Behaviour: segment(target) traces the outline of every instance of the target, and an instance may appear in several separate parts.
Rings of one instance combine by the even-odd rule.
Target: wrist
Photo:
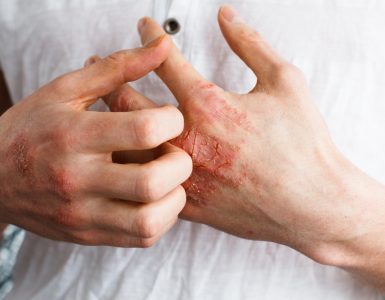
[[[340,155],[333,167],[333,176],[330,176],[333,182],[325,183],[326,186],[334,186],[328,190],[336,191],[335,193],[325,194],[325,198],[321,200],[330,203],[334,203],[333,220],[329,219],[331,231],[325,233],[320,244],[316,244],[310,257],[323,264],[329,265],[351,270],[360,270],[376,264],[385,262],[384,256],[385,250],[385,220],[382,215],[385,210],[385,187],[381,184],[364,173]]]

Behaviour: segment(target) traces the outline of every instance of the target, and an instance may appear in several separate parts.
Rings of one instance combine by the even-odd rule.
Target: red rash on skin
[[[16,170],[25,178],[26,178],[31,186],[34,182],[33,171],[33,160],[32,150],[29,145],[28,140],[25,135],[20,135],[16,137],[16,138],[10,146],[7,152],[7,156],[14,165]]]
[[[61,199],[69,203],[71,202],[72,196],[74,191],[72,182],[71,177],[73,180],[73,176],[63,170],[57,169],[59,170],[55,170],[53,167],[49,168],[49,175],[48,179],[51,186],[53,192],[61,197]]]
[[[232,107],[228,105],[226,101],[222,99],[213,99],[207,98],[208,103],[210,110],[208,114],[213,121],[216,120],[222,120],[221,124],[230,132],[234,132],[236,127],[241,128],[246,131],[251,133],[255,132],[255,130],[249,121],[247,117],[246,113],[240,113],[237,109]]]
[[[215,123],[219,123],[225,127],[229,132],[233,132],[237,127],[242,129],[248,132],[254,133],[256,130],[248,119],[247,113],[239,111],[234,107],[233,107],[224,99],[219,96],[225,92],[213,83],[202,82],[197,85],[195,93],[194,98],[203,99],[204,110],[205,116],[208,120],[207,121]]]
[[[217,138],[204,134],[195,128],[191,128],[182,132],[182,135],[172,141],[173,144],[183,149],[192,157],[194,168],[192,176],[184,183],[188,198],[192,203],[206,205],[210,199],[210,195],[215,192],[217,187],[216,182],[224,182],[228,185],[236,186],[241,183],[240,178],[233,175],[229,171],[233,166],[239,150],[238,146],[232,146],[217,139]]]
[[[207,205],[208,201],[212,198],[212,194],[217,191],[219,186],[238,187],[243,181],[243,176],[237,170],[235,164],[239,154],[240,148],[236,145],[228,143],[210,134],[203,128],[217,128],[222,132],[231,134],[240,129],[244,131],[253,133],[256,131],[249,120],[247,114],[239,111],[225,100],[226,93],[219,87],[212,83],[202,81],[197,83],[191,92],[189,102],[186,104],[187,108],[182,106],[180,107],[186,118],[186,122],[185,131],[177,138],[172,141],[173,144],[183,149],[192,157],[193,165],[193,172],[191,176],[184,184],[188,198],[193,204],[202,205]]]

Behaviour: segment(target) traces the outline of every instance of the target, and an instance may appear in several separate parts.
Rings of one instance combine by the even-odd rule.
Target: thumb
[[[241,16],[230,5],[225,5],[220,8],[218,15],[218,21],[222,32],[227,42],[232,50],[250,67],[257,77],[259,83],[265,80],[277,66],[281,65],[284,62],[266,41],[262,38],[260,34],[251,27],[247,25]]]
[[[94,63],[76,71],[68,73],[54,80],[56,88],[56,93],[60,94],[62,98],[71,100],[76,107],[83,109],[96,101],[98,98],[108,94],[122,85],[127,82],[136,80],[144,76],[158,67],[167,57],[171,45],[168,39],[163,34],[141,48],[118,51],[102,59],[96,60]]]
[[[144,109],[158,107],[155,103],[140,93],[133,88],[127,83],[122,85],[107,95],[103,96],[102,99],[112,112],[126,112]],[[87,67],[101,60],[100,56],[94,55],[85,60],[84,66]]]

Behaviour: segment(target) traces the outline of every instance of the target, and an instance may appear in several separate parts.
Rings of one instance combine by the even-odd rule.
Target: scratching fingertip
[[[142,33],[144,30],[145,29],[148,17],[143,17],[140,19],[139,20],[137,24],[137,29],[139,33],[139,34],[143,34]]]
[[[241,16],[232,6],[228,4],[225,4],[221,6],[219,10],[219,16],[223,17],[223,19],[230,23],[245,23],[244,19]]]
[[[229,8],[232,9],[232,6],[229,4],[226,3],[224,4],[219,7],[219,12],[218,10],[219,15],[222,15],[223,11]]]
[[[92,56],[87,59],[86,60],[84,63],[84,67],[87,67],[93,64],[98,60],[100,60],[100,57],[96,55],[94,55]]]

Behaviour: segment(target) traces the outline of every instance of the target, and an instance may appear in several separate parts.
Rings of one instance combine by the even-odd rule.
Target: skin
[[[185,191],[180,185],[191,175],[192,165],[190,157],[182,150],[165,142],[179,135],[183,129],[183,116],[176,108],[169,106],[146,109],[134,112],[107,113],[87,111],[87,108],[101,96],[108,94],[126,82],[138,79],[157,67],[166,59],[171,45],[169,40],[162,35],[142,48],[117,52],[94,64],[57,78],[5,112],[0,118],[0,155],[3,159],[0,168],[0,223],[14,224],[40,235],[52,239],[88,245],[107,245],[123,247],[148,247],[154,244],[175,222],[186,201]],[[129,164],[117,164],[113,158],[114,151],[154,149],[154,156],[145,161],[139,161],[133,156]]]
[[[323,119],[315,107],[305,79],[300,70],[283,60],[262,38],[255,30],[246,25],[236,12],[230,6],[223,6],[217,18],[223,35],[231,48],[256,75],[257,83],[254,89],[246,94],[237,94],[224,90],[203,78],[183,57],[174,45],[169,55],[156,71],[180,103],[179,107],[185,118],[185,131],[171,142],[189,153],[193,160],[194,168],[192,176],[185,184],[188,200],[181,216],[188,220],[203,223],[243,238],[270,241],[290,246],[320,263],[341,267],[366,280],[380,289],[385,290],[385,241],[384,235],[385,187],[359,170],[341,154],[333,143]],[[153,107],[153,103],[127,86],[110,95],[108,102],[115,112]],[[144,18],[139,22],[138,27],[143,43],[165,32],[157,23],[149,18]]]

